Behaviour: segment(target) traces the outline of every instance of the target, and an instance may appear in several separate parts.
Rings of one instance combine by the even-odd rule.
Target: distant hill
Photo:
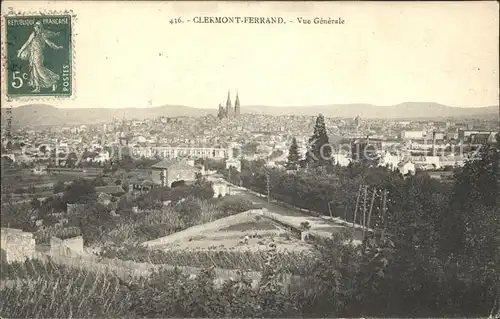
[[[357,116],[364,118],[413,119],[458,118],[498,118],[499,110],[498,106],[471,108],[463,108],[451,107],[435,103],[417,102],[408,102],[397,105],[387,106],[378,106],[367,104],[353,104],[310,106],[286,107],[252,106],[242,106],[241,109],[243,114],[255,114],[280,115],[290,114],[316,116],[320,113],[327,117],[353,118]],[[124,115],[128,119],[136,119],[140,120],[162,116],[172,117],[185,116],[201,117],[210,114],[215,116],[218,108],[208,109],[203,109],[177,105],[166,105],[157,107],[112,109],[113,108],[80,108],[76,109],[58,108],[50,105],[38,104],[32,104],[12,108],[12,125],[18,126],[33,125],[61,125],[88,124],[102,122],[108,122],[115,118],[121,119]],[[6,118],[6,109],[1,108],[2,125]]]
[[[353,118],[359,115],[362,118],[385,118],[392,119],[441,118],[473,117],[498,116],[499,106],[467,108],[452,107],[430,102],[431,103],[421,102],[406,102],[401,104],[389,106],[377,106],[369,104],[343,104],[300,107],[277,107],[255,106],[242,106],[243,113],[257,113],[275,115],[287,114],[316,115],[320,113],[327,117]]]
[[[171,105],[158,107],[144,108],[125,108],[121,109],[109,108],[57,108],[51,105],[37,104],[32,104],[12,108],[12,125],[62,125],[89,124],[103,122],[109,122],[116,118],[121,120],[125,114],[126,119],[136,119],[140,120],[162,116],[174,117],[181,116],[204,116],[210,114],[216,114],[216,110],[206,109],[199,109],[183,106]],[[6,118],[6,109],[2,107],[2,124]]]

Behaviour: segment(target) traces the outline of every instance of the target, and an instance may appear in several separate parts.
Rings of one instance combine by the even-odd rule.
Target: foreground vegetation
[[[463,268],[468,265],[443,263],[437,258],[415,262],[413,256],[406,255],[390,240],[369,240],[362,246],[344,245],[349,235],[343,234],[319,244],[317,248],[318,256],[305,268],[305,272],[299,280],[287,282],[283,280],[286,270],[280,268],[281,261],[271,246],[260,282],[256,286],[244,275],[217,285],[213,268],[207,268],[195,278],[176,270],[158,270],[146,278],[125,280],[112,273],[100,273],[32,260],[2,267],[2,299],[0,303],[0,315],[7,317],[26,317],[35,318],[58,317],[218,317],[359,317],[367,314],[384,317],[485,316],[493,306],[495,295],[495,283],[485,289],[481,281],[463,277]]]
[[[123,245],[105,246],[99,255],[108,258],[117,258],[123,260],[129,260],[137,262],[145,262],[159,265],[163,264],[204,268],[212,267],[228,269],[237,269],[243,271],[262,271],[266,268],[268,252],[264,251],[248,251],[218,250],[153,250],[141,246]],[[302,274],[305,269],[314,262],[314,256],[312,253],[298,252],[280,252],[276,254],[276,258],[281,270],[286,273],[295,274]]]

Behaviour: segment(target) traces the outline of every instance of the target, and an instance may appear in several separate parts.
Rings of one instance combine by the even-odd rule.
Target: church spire
[[[239,99],[238,90],[236,94],[235,107],[235,116],[239,116],[240,114],[240,103]]]
[[[125,112],[122,119],[122,123],[120,128],[119,141],[122,146],[124,146],[128,145],[128,141],[127,132],[128,134],[127,128],[125,122]]]
[[[230,92],[228,89],[228,94],[226,104],[226,113],[227,117],[232,117],[232,113],[233,113],[231,101],[230,96]]]
[[[125,113],[123,113],[122,124],[121,123],[120,133],[122,133],[122,134],[126,132],[126,128]]]

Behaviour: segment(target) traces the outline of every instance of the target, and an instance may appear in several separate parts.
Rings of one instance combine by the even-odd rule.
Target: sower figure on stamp
[[[47,45],[56,50],[64,48],[53,43],[48,39],[57,35],[58,33],[46,30],[44,30],[40,21],[37,21],[34,26],[34,32],[32,32],[28,39],[18,52],[17,56],[21,59],[29,62],[30,73],[29,84],[33,89],[33,92],[40,92],[40,88],[48,88],[52,87],[52,91],[56,90],[60,76],[54,72],[45,67],[44,66],[43,51]]]

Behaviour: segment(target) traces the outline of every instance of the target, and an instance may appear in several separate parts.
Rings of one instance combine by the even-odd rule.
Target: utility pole
[[[387,191],[385,188],[383,192],[382,207],[382,225],[383,223],[382,230],[382,234],[381,236],[384,240],[385,230],[387,226],[386,206],[387,196]]]
[[[270,175],[268,170],[266,169],[265,171],[266,175],[267,191],[268,204],[269,202],[270,204]]]
[[[228,193],[230,196],[231,180],[231,166],[229,167],[228,176]]]
[[[367,197],[368,187],[366,184],[364,187],[363,207],[362,228],[362,230],[363,240],[365,237],[366,228],[366,224],[367,202]]]
[[[160,193],[162,205],[163,205],[164,199],[163,195],[164,191],[165,183],[165,174],[163,169],[162,169],[160,174],[161,184],[161,188],[162,188]]]
[[[358,193],[356,203],[353,219],[353,229],[354,231],[356,220],[357,214],[359,203],[361,192],[362,186],[360,185],[358,189]]]
[[[372,212],[376,195],[378,189],[374,188],[371,201],[370,208],[368,215],[367,226],[368,231],[369,231],[371,222]]]

